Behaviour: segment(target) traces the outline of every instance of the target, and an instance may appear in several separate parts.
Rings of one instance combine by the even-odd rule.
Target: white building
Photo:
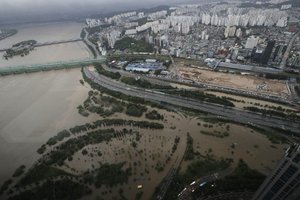
[[[108,42],[109,46],[112,48],[113,48],[117,40],[119,40],[121,35],[121,32],[117,30],[114,30],[110,32],[106,34],[106,35]]]
[[[236,37],[241,38],[242,36],[242,32],[241,28],[238,28],[236,31]]]
[[[225,38],[232,37],[234,37],[236,32],[236,27],[234,26],[232,27],[226,27],[225,32],[224,30],[224,34]]]
[[[86,21],[86,25],[87,23],[88,27],[93,27],[101,25],[103,23],[98,19],[93,19],[87,18]]]
[[[184,34],[188,34],[190,30],[190,26],[188,24],[182,23],[181,26],[181,33]]]
[[[252,49],[257,46],[259,39],[259,37],[253,36],[252,36],[248,38],[246,43],[245,48]]]
[[[137,32],[137,30],[135,29],[129,29],[125,31],[125,35],[135,35]]]
[[[165,10],[161,11],[160,11],[149,14],[148,17],[150,20],[155,20],[163,18],[165,18],[167,14],[167,11]]]
[[[139,12],[138,14],[138,18],[143,18],[144,16],[144,12]]]

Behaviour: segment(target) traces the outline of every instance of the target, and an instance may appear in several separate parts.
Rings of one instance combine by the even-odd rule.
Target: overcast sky
[[[0,0],[0,23],[19,21],[26,20],[44,20],[44,19],[67,18],[71,16],[76,16],[88,14],[97,14],[101,13],[128,9],[132,8],[133,9],[139,7],[146,7],[164,4],[169,3],[176,3],[181,0],[166,0],[162,1],[156,0]]]
[[[70,18],[70,16],[84,16],[90,14],[100,14],[104,12],[109,12],[123,10],[127,10],[139,8],[148,8],[153,7],[159,5],[167,5],[180,3],[197,2],[206,1],[204,0],[0,0],[0,23],[19,21],[26,20],[39,20],[61,18]]]

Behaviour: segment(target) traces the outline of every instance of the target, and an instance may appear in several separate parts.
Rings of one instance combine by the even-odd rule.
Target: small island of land
[[[7,59],[17,55],[22,55],[20,56],[28,55],[30,51],[32,51],[33,50],[35,45],[38,42],[34,40],[26,40],[28,41],[23,41],[13,45],[10,49],[7,49],[5,54],[3,55],[5,59]]]

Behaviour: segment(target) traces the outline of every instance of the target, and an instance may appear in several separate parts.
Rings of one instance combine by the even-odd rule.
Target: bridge
[[[63,40],[57,41],[53,41],[41,43],[38,43],[34,46],[36,47],[45,46],[58,44],[69,43],[81,41],[83,40],[81,38],[77,38],[75,39]]]
[[[74,38],[76,39],[62,40],[56,41],[52,41],[40,43],[35,44],[34,47],[38,47],[52,45],[67,43],[78,42],[78,41],[82,41],[82,39],[80,38]],[[10,48],[3,48],[5,49],[0,49],[0,53],[1,52],[8,50]]]
[[[0,76],[3,75],[17,74],[24,73],[36,72],[41,71],[45,71],[62,69],[79,68],[86,65],[94,63],[103,63],[106,61],[106,57],[102,56],[95,58],[80,59],[76,60],[71,60],[55,62],[37,64],[27,65],[23,65],[11,66],[1,67],[0,70]]]

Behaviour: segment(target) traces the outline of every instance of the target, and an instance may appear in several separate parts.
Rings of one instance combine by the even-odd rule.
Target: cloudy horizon
[[[167,0],[163,1],[157,0],[145,0],[141,1],[135,0],[53,0],[49,1],[45,0],[0,0],[1,4],[0,11],[0,23],[4,24],[7,23],[27,21],[38,21],[66,19],[74,17],[80,17],[97,14],[108,13],[118,11],[135,9],[140,8],[149,8],[161,5],[172,5],[180,3],[195,3],[204,1],[206,0]]]
[[[155,0],[146,0],[142,1],[132,0],[59,0],[54,0],[50,1],[44,0],[0,0],[1,4],[0,11],[0,21],[20,21],[28,19],[29,20],[34,20],[35,17],[40,18],[50,19],[59,18],[67,18],[72,16],[89,14],[94,14],[107,13],[122,10],[130,9],[130,8],[134,9],[142,7],[146,7],[160,5],[162,4],[161,1]],[[165,4],[167,3],[178,2],[178,0],[172,1],[173,0],[168,0],[163,2]]]

